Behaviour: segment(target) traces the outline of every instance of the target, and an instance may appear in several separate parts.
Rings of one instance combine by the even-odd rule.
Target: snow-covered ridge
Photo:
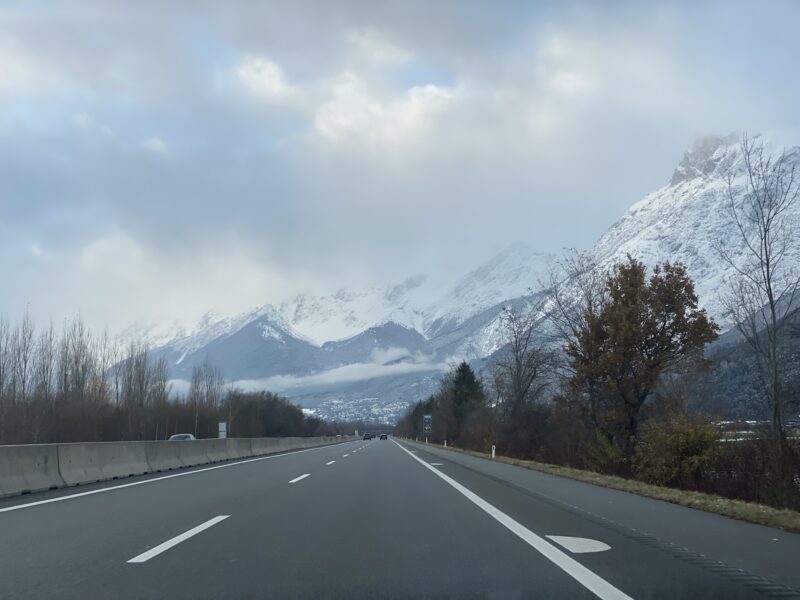
[[[216,339],[235,333],[248,324],[265,316],[273,325],[262,327],[264,335],[270,337],[278,337],[287,333],[296,337],[301,337],[283,318],[281,314],[271,305],[264,306],[232,316],[225,315],[215,310],[208,311],[200,319],[193,321],[175,321],[148,327],[136,324],[123,331],[119,336],[121,340],[144,340],[153,348],[169,346],[186,354],[194,352]]]
[[[170,346],[173,350],[191,354],[216,339],[233,334],[258,319],[263,336],[278,340],[288,335],[320,347],[327,342],[349,339],[372,327],[392,322],[415,330],[427,338],[435,335],[444,322],[454,326],[462,323],[474,315],[503,301],[525,295],[530,287],[536,287],[554,260],[553,256],[535,252],[521,243],[514,243],[474,270],[465,274],[451,288],[445,288],[425,275],[412,276],[399,283],[356,289],[343,288],[323,295],[301,294],[289,301],[275,305],[267,304],[231,317],[212,310],[196,321],[164,323],[149,327],[133,326],[122,333],[122,339],[147,339],[152,347]]]
[[[359,289],[342,289],[319,295],[303,294],[277,305],[268,304],[233,317],[211,312],[193,324],[171,323],[151,328],[132,328],[126,333],[132,338],[146,334],[152,346],[168,358],[178,372],[185,373],[208,355],[221,362],[232,378],[318,386],[302,395],[302,403],[329,407],[319,414],[329,417],[348,415],[368,399],[373,410],[377,402],[396,411],[432,390],[442,366],[460,359],[481,359],[492,355],[504,342],[499,310],[506,304],[524,307],[530,290],[538,291],[555,263],[555,257],[535,252],[523,243],[514,243],[448,286],[421,274],[402,281]],[[732,228],[728,194],[728,179],[732,183],[735,198],[741,201],[743,178],[741,154],[736,136],[716,136],[699,140],[688,149],[666,185],[635,203],[596,243],[590,253],[606,269],[629,254],[652,267],[657,261],[683,262],[694,281],[701,305],[726,329],[722,300],[727,280],[734,271],[719,255],[718,244],[725,244],[729,254],[743,254],[743,245]],[[793,149],[793,158],[800,163],[800,149]]]
[[[745,175],[738,136],[732,135],[703,138],[690,147],[667,185],[638,202],[602,236],[591,252],[600,265],[609,267],[629,254],[650,266],[665,261],[684,263],[694,282],[701,304],[725,329],[727,325],[723,301],[727,281],[734,276],[734,269],[721,258],[719,251],[720,243],[732,256],[743,256],[746,248],[732,226],[728,184],[730,177],[735,200],[741,202]],[[790,151],[795,160],[800,160],[798,148]],[[800,220],[800,206],[795,206],[796,216]]]

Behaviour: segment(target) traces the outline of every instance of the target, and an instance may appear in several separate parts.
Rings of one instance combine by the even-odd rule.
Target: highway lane
[[[0,501],[0,597],[63,598],[290,598],[294,597],[565,598],[596,597],[575,570],[583,569],[606,585],[600,597],[667,598],[746,598],[773,597],[787,589],[765,586],[763,580],[737,580],[730,571],[687,559],[552,497],[537,496],[520,483],[535,473],[514,467],[507,474],[488,461],[473,459],[485,465],[463,464],[465,456],[423,446],[374,440],[354,442],[240,463],[226,463],[223,469],[196,469],[192,474],[11,511],[2,509],[87,490],[116,488],[120,482]],[[544,536],[586,537],[611,547],[603,552],[575,554]],[[484,501],[524,529],[521,536],[475,503]],[[523,539],[526,532],[555,550],[550,558]],[[602,490],[589,486],[589,497]],[[435,470],[451,478],[450,482],[436,475]]]
[[[358,446],[353,442],[183,471],[111,482],[0,500],[0,598],[125,597],[126,579],[138,577],[125,562],[143,551],[218,515],[236,515],[244,506],[269,501],[288,487],[287,482],[301,471],[336,458]],[[26,505],[56,498],[64,500],[25,508]],[[81,494],[107,489],[102,493],[85,496]],[[10,512],[1,511],[20,506],[24,507]],[[189,598],[191,587],[182,592]],[[141,485],[130,484],[147,481]]]
[[[424,453],[432,461],[439,461],[448,465],[448,472],[457,474],[472,485],[481,485],[478,481],[488,479],[491,483],[485,486],[489,498],[494,490],[512,486],[524,495],[534,496],[544,503],[549,503],[613,530],[691,562],[699,562],[697,557],[719,562],[733,570],[741,570],[753,576],[752,584],[762,579],[800,591],[800,535],[745,522],[636,495],[451,451],[432,445],[406,443]],[[745,576],[740,573],[736,576],[743,580]]]

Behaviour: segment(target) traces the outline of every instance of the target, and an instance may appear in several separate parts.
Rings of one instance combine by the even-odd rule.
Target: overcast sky
[[[700,134],[761,131],[786,143],[800,143],[799,6],[796,2],[636,3],[432,2],[116,2],[100,0],[71,2],[3,2],[0,6],[0,311],[14,319],[28,307],[38,321],[80,313],[92,324],[118,329],[130,323],[196,316],[209,308],[236,311],[286,298],[297,292],[395,281],[417,272],[438,275],[467,270],[515,239],[547,253],[569,246],[588,248],[636,200],[666,183],[688,144]]]

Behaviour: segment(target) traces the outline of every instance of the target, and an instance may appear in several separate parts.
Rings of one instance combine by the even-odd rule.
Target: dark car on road
[[[388,440],[388,435],[386,434],[381,434],[379,439],[382,440]]]
[[[365,433],[363,437],[363,440],[371,440],[373,437],[374,436],[370,433]]]

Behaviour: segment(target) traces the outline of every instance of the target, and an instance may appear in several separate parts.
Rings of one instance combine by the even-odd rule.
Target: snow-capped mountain
[[[458,327],[471,318],[505,301],[522,297],[538,289],[555,262],[555,256],[534,252],[522,242],[514,242],[488,261],[458,281],[453,288],[427,308],[425,312],[425,334],[429,337],[435,337]]]
[[[629,254],[650,266],[667,260],[684,264],[693,280],[701,305],[724,329],[728,326],[723,305],[726,283],[734,274],[735,269],[720,257],[720,244],[730,256],[744,257],[745,247],[732,222],[729,192],[729,176],[733,198],[740,209],[745,181],[744,167],[738,136],[730,135],[703,138],[694,143],[686,152],[667,185],[652,193],[633,205],[624,216],[603,235],[591,251],[600,266],[609,267]],[[800,168],[800,148],[790,151]],[[796,218],[800,220],[800,206],[795,205]],[[800,256],[794,256],[795,263],[800,265]]]
[[[411,277],[400,284],[356,290],[343,288],[331,294],[318,296],[302,294],[278,306],[277,310],[293,329],[318,345],[331,341],[342,340],[355,335],[374,325],[389,321],[393,321],[420,329],[423,318],[421,311],[429,290],[425,289],[426,276]]]
[[[369,327],[388,322],[394,322],[415,329],[430,339],[456,328],[470,318],[504,301],[526,295],[528,290],[536,287],[553,263],[554,256],[535,252],[524,244],[517,242],[511,244],[478,268],[464,275],[450,288],[443,288],[426,275],[415,275],[398,284],[359,290],[341,289],[330,295],[314,296],[304,294],[280,305],[277,310],[293,330],[318,344],[344,339],[357,334]]]
[[[174,377],[188,379],[193,368],[207,358],[222,368],[227,378],[247,387],[264,387],[285,393],[325,417],[342,418],[360,416],[392,420],[408,403],[431,393],[441,372],[458,359],[485,360],[504,345],[499,313],[506,304],[521,307],[531,299],[531,291],[542,294],[541,283],[555,264],[554,256],[538,253],[521,243],[512,244],[447,287],[421,274],[398,283],[361,289],[344,289],[321,295],[303,294],[276,306],[269,304],[234,317],[210,313],[195,324],[170,324],[146,330],[133,328],[126,333],[129,337],[146,335],[157,354],[169,359]],[[600,266],[609,267],[629,254],[651,266],[665,260],[684,263],[695,283],[701,303],[717,321],[725,325],[720,292],[733,269],[720,258],[718,244],[723,244],[731,255],[743,254],[743,246],[732,230],[728,191],[729,177],[735,198],[741,200],[743,177],[741,153],[735,136],[705,138],[690,146],[667,184],[638,202],[598,240],[591,252]],[[793,152],[800,162],[800,149]]]
[[[193,368],[207,359],[222,369],[228,379],[246,387],[267,387],[294,397],[302,394],[304,405],[311,406],[318,397],[327,396],[334,411],[318,410],[325,416],[348,415],[353,402],[361,401],[368,381],[381,380],[378,389],[391,390],[389,399],[385,393],[372,392],[370,413],[384,418],[386,401],[394,404],[402,397],[401,408],[424,389],[431,389],[440,372],[455,360],[484,358],[503,345],[498,319],[504,305],[517,302],[544,279],[555,257],[538,253],[521,243],[514,243],[474,270],[463,275],[452,286],[444,287],[424,276],[412,276],[401,283],[358,290],[344,289],[325,295],[304,294],[276,306],[270,304],[233,317],[211,312],[194,324],[171,323],[148,329],[134,326],[124,333],[125,338],[147,338],[155,355],[167,358],[173,378],[187,380]]]

